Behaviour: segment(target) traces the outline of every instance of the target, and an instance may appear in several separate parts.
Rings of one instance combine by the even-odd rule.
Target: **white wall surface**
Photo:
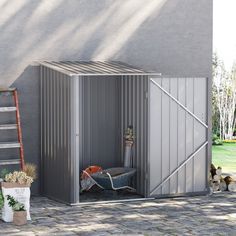
[[[211,77],[212,37],[212,0],[115,0],[9,0],[0,0],[0,87],[13,85],[17,87],[19,91],[26,161],[38,163],[39,159],[39,94],[38,69],[34,61],[43,60],[119,60],[148,69],[154,70],[170,76]],[[34,184],[34,191],[38,190],[38,185]]]

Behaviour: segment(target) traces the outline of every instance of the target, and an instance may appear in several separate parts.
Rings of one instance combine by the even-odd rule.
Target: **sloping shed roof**
[[[147,71],[140,68],[135,67],[122,62],[116,61],[58,61],[60,62],[52,61],[43,61],[38,63],[40,63],[40,64],[60,72],[64,73],[68,75],[135,75],[146,74],[144,75],[153,74],[157,75],[160,73],[156,73],[152,71]]]

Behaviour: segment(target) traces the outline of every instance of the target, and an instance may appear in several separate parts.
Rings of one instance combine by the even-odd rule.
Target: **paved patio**
[[[109,235],[113,234],[116,235],[236,235],[236,193],[220,193],[210,196],[193,197],[183,198],[167,199],[117,204],[109,204],[71,207],[41,197],[33,198],[31,202],[32,207],[31,211],[32,221],[27,225],[20,227],[13,226],[11,223],[4,223],[0,220],[0,235],[20,235],[24,236],[33,235]]]

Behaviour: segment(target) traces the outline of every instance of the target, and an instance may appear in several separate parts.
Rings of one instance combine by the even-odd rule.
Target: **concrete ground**
[[[17,227],[10,223],[5,223],[0,220],[0,235],[20,235],[24,236],[33,235],[101,235],[151,235],[236,235],[236,193],[218,193],[211,196],[189,197],[171,199],[153,200],[148,201],[97,205],[95,204],[83,206],[75,206],[71,207],[42,197],[33,198],[31,202],[31,211],[32,221],[25,226]]]

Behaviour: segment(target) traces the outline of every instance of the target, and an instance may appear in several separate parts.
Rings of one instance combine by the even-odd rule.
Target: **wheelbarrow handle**
[[[105,189],[99,184],[98,184],[96,180],[95,181],[93,177],[92,179],[92,177],[87,171],[83,170],[83,173],[87,175],[97,186],[103,189]]]

